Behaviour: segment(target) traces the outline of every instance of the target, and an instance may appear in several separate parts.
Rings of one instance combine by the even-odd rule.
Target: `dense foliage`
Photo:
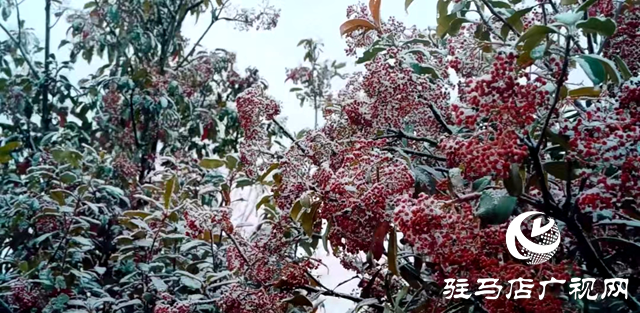
[[[638,260],[638,186],[639,83],[638,60],[640,8],[634,1],[588,0],[537,1],[439,0],[436,4],[438,28],[425,30],[407,26],[395,19],[381,20],[379,0],[348,7],[348,20],[340,28],[348,43],[347,55],[359,56],[356,63],[364,63],[365,71],[351,75],[346,87],[322,107],[326,125],[306,134],[282,154],[263,155],[254,165],[259,173],[277,168],[269,209],[272,238],[290,238],[301,232],[313,248],[319,237],[342,262],[343,266],[360,274],[361,284],[360,307],[391,312],[422,312],[471,310],[494,312],[533,312],[638,310],[639,267]],[[512,257],[505,249],[505,232],[511,215],[536,209],[559,221],[563,242],[551,261],[531,266]],[[630,298],[578,299],[569,295],[568,283],[547,291],[544,301],[539,300],[541,289],[534,289],[530,299],[507,299],[508,280],[523,278],[538,281],[576,277],[604,279],[616,277],[628,278]],[[272,122],[279,126],[277,103],[257,87],[238,97],[241,124],[246,129],[262,129]],[[446,278],[498,278],[505,290],[499,301],[476,297],[446,300],[441,293]],[[568,82],[569,72],[582,72],[590,82]],[[246,147],[261,147],[268,139],[257,133]],[[284,257],[266,253],[272,262],[299,264]],[[245,247],[253,255],[262,251],[262,242]],[[316,292],[337,296],[321,285]],[[253,270],[246,263],[238,262],[244,272]],[[266,283],[255,276],[246,279]]]
[[[187,17],[211,16],[207,31],[218,21],[235,22],[239,29],[269,29],[275,26],[280,12],[268,5],[258,9],[240,8],[230,0],[90,1],[80,10],[65,8],[57,0],[45,0],[46,15],[43,48],[21,20],[18,2],[0,2],[3,19],[17,18],[17,30],[1,26],[9,39],[1,42],[0,111],[8,122],[2,124],[0,224],[2,312],[318,312],[324,295],[353,301],[357,310],[393,312],[533,312],[638,310],[640,291],[639,237],[640,101],[640,7],[634,1],[592,0],[507,1],[493,0],[438,0],[434,5],[438,16],[436,29],[410,27],[395,19],[381,20],[380,0],[347,7],[348,20],[339,28],[349,45],[345,52],[366,70],[350,75],[345,88],[331,95],[330,83],[344,65],[320,60],[320,44],[303,39],[306,64],[286,71],[302,103],[307,102],[324,115],[325,124],[294,136],[283,127],[280,103],[269,95],[255,68],[240,74],[234,70],[235,55],[222,49],[199,50],[204,34],[192,45],[180,31]],[[499,278],[507,293],[507,281],[521,277],[538,281],[576,277],[629,278],[629,298],[573,299],[567,285],[548,288],[543,302],[535,288],[530,299],[443,298],[442,289],[446,278]],[[507,224],[512,215],[535,209],[557,219],[564,241],[550,262],[532,266],[511,257],[504,244]],[[323,285],[312,273],[322,265],[313,252],[324,248],[360,279],[357,293],[339,293]],[[242,199],[236,189],[259,184],[271,190],[257,202],[261,222],[249,232],[234,225],[232,204]],[[70,47],[69,60],[59,61],[51,51],[52,19],[67,18],[71,28],[59,47]],[[75,64],[104,61],[98,72],[73,84],[69,78]],[[570,72],[581,72],[589,81],[578,84],[568,80]],[[293,141],[287,149],[277,144],[279,135]]]

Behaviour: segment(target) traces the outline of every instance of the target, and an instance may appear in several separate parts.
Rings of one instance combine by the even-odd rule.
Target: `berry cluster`
[[[279,103],[265,93],[261,87],[253,87],[246,90],[236,98],[237,108],[241,126],[244,131],[245,139],[240,146],[242,163],[248,165],[247,174],[250,178],[256,176],[269,165],[261,159],[265,156],[264,151],[259,150],[268,144],[267,131],[262,122],[273,120],[280,112],[280,107]]]
[[[625,63],[634,77],[640,74],[640,46],[638,43],[640,39],[640,5],[628,3],[623,5],[623,10],[616,21],[617,25],[616,33],[610,38],[608,44],[603,51],[603,55],[611,60],[613,56],[619,56]],[[613,0],[600,0],[599,3],[605,3],[609,2],[613,3]]]

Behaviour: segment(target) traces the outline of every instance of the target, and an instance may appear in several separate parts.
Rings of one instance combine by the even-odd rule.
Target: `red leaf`
[[[371,247],[371,251],[375,260],[379,260],[384,252],[384,241],[388,232],[390,227],[389,223],[385,221],[379,225],[374,234],[373,241]]]

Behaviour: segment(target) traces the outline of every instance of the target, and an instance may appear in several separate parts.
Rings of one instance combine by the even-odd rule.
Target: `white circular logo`
[[[538,215],[544,215],[542,212],[531,211],[520,214],[512,221],[507,230],[506,239],[507,249],[514,258],[522,260],[528,260],[527,263],[531,265],[540,264],[549,260],[554,254],[559,246],[561,238],[559,230],[554,219],[548,218],[549,222],[545,225],[541,227],[542,217],[539,217],[534,220],[531,230],[531,238],[537,242],[533,242],[524,235],[521,229],[523,222],[531,217]],[[516,239],[522,247],[520,252],[516,245]]]

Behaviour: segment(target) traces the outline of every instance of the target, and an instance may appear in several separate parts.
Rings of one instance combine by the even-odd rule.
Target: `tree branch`
[[[28,55],[22,46],[21,42],[16,39],[5,26],[0,23],[0,29],[1,29],[6,33],[10,40],[16,44],[17,45],[20,52],[28,66],[33,75],[39,80],[40,78],[38,72],[35,68],[31,61],[28,57]]]
[[[214,24],[216,20],[213,16],[212,19],[210,23],[206,29],[196,42],[190,51],[178,64],[175,69],[176,70],[180,69],[181,66],[191,57],[202,40],[206,35]]]
[[[273,120],[272,120],[275,125],[282,131],[285,136],[289,139],[299,148],[306,154],[308,154],[308,152],[295,138],[283,125],[274,118]]]
[[[406,139],[415,141],[426,142],[433,146],[437,146],[438,142],[432,139],[424,137],[418,137],[408,134],[402,130],[398,130],[390,129],[388,130],[389,134],[378,136],[374,138],[376,140],[388,138],[396,138],[401,139],[405,138]]]
[[[427,153],[414,150],[406,148],[392,147],[386,147],[382,149],[383,151],[396,152],[402,152],[408,154],[414,155],[415,156],[429,158],[438,161],[444,161],[448,160],[444,157],[434,155]]]
[[[541,134],[537,144],[535,147],[536,151],[539,151],[545,138],[545,132],[549,125],[551,118],[554,114],[556,107],[560,100],[560,96],[562,87],[566,79],[568,69],[570,53],[572,40],[570,34],[566,35],[570,37],[565,38],[566,43],[565,44],[564,59],[562,67],[561,73],[556,82],[556,88],[554,97],[552,105],[548,113],[544,124],[541,130],[540,134]]]
[[[520,32],[515,29],[514,26],[507,22],[505,18],[498,14],[498,13],[493,7],[487,0],[481,0],[482,2],[488,9],[492,14],[493,16],[497,18],[505,25],[514,33],[518,36],[520,36]]]
[[[360,303],[365,299],[347,294],[337,292],[330,290],[321,290],[317,288],[310,286],[303,286],[301,288],[309,292],[320,294],[326,296],[346,299],[356,303]],[[377,303],[373,304],[368,305],[370,306],[382,309],[384,308],[381,304]]]
[[[50,36],[51,26],[50,28],[51,20],[51,16],[50,12],[51,8],[51,0],[46,0],[45,9],[45,29],[44,72],[44,79],[42,87],[42,114],[41,127],[45,133],[48,131],[50,124],[49,91],[50,60],[49,62],[50,46],[51,40]]]

